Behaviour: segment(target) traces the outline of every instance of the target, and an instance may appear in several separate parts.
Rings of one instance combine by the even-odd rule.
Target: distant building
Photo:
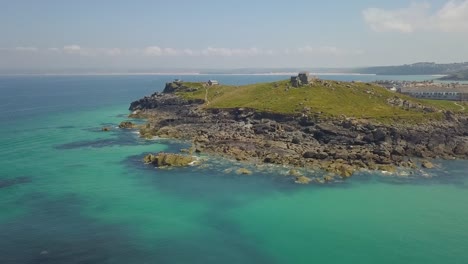
[[[308,84],[312,82],[312,78],[310,76],[309,72],[302,72],[298,74],[298,78],[300,79],[302,84],[304,85]]]
[[[417,98],[426,99],[443,100],[464,101],[468,101],[468,85],[460,86],[454,87],[445,87],[431,86],[423,87],[419,86],[411,87],[402,87],[400,90],[401,93]]]
[[[310,77],[309,72],[301,72],[297,75],[299,76],[291,76],[290,82],[293,87],[299,87],[303,85],[307,85],[313,82],[314,78]]]
[[[291,76],[291,77],[290,81],[292,86],[294,87],[298,87],[302,85],[302,82],[301,82],[299,77],[297,76]]]
[[[181,83],[184,82],[180,79],[174,79],[174,82],[177,83]]]
[[[208,85],[212,86],[219,85],[219,82],[216,80],[209,80],[208,83]]]

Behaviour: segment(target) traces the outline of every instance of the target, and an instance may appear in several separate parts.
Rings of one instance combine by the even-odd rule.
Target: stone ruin
[[[311,84],[316,79],[312,77],[311,77],[309,73],[310,72],[301,72],[297,75],[299,76],[291,76],[290,82],[293,87],[298,87]]]

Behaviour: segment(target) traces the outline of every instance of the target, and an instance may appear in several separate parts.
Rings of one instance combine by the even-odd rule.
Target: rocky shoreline
[[[324,119],[315,113],[289,114],[266,113],[244,108],[226,109],[207,109],[203,107],[205,100],[186,100],[171,91],[158,92],[131,103],[131,118],[146,118],[148,123],[140,128],[140,136],[150,138],[154,136],[187,140],[193,142],[189,152],[212,154],[247,162],[277,164],[324,171],[343,177],[349,177],[357,170],[364,169],[394,172],[397,167],[416,168],[420,166],[427,168],[432,166],[428,159],[438,158],[445,159],[468,159],[468,116],[461,114],[455,114],[449,111],[444,112],[445,119],[417,125],[407,124],[384,124],[369,120],[345,117]]]

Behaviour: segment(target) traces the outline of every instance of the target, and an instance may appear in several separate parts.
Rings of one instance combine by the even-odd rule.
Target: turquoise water
[[[225,172],[244,165],[213,158],[205,162],[206,167],[160,170],[148,167],[140,162],[146,152],[176,151],[186,146],[184,142],[140,140],[132,131],[114,129],[108,133],[100,132],[101,126],[114,126],[126,119],[128,105],[133,100],[162,88],[163,83],[179,76],[84,76],[80,77],[0,77],[0,147],[0,263],[304,263],[468,263],[468,163],[464,161],[440,161],[440,168],[428,172],[430,177],[424,178],[399,177],[362,173],[343,183],[323,186],[298,186],[285,176],[286,168],[257,169],[254,175],[242,176]],[[237,84],[284,79],[284,76],[216,76],[221,82]],[[335,79],[371,78],[384,79],[375,76],[326,76]],[[184,76],[184,79],[205,80],[210,76]]]

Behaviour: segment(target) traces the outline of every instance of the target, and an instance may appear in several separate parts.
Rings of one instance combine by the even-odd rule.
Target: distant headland
[[[461,71],[445,76],[439,79],[441,80],[458,81],[468,81],[468,69]]]
[[[141,137],[149,138],[156,137],[184,139],[192,142],[192,147],[185,152],[214,154],[242,161],[257,163],[269,163],[329,172],[325,177],[310,179],[292,172],[298,183],[307,183],[313,180],[321,183],[343,177],[350,177],[356,170],[366,169],[393,172],[399,167],[428,168],[433,166],[428,159],[435,158],[451,159],[455,158],[468,159],[468,113],[462,102],[456,104],[446,101],[423,100],[390,91],[376,84],[357,82],[343,82],[323,80],[302,73],[288,80],[239,86],[225,85],[214,80],[196,83],[179,80],[166,84],[163,93],[158,92],[131,103],[132,118],[146,118],[147,124],[139,127]]]

